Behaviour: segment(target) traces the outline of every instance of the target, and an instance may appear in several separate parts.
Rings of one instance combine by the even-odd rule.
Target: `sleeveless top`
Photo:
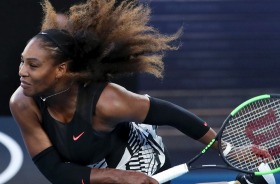
[[[101,94],[107,83],[96,83],[85,86],[79,85],[77,104],[76,110],[72,119],[68,124],[62,123],[54,119],[49,113],[46,105],[39,97],[35,97],[34,99],[40,109],[42,116],[42,126],[52,143],[54,147],[58,152],[64,162],[70,162],[91,167],[102,168],[110,167],[119,169],[140,171],[145,173],[151,175],[160,169],[164,165],[165,159],[164,146],[160,136],[156,135],[156,127],[151,125],[141,124],[137,124],[133,122],[123,122],[118,124],[114,130],[108,133],[103,133],[95,131],[92,127],[92,118],[94,114],[97,102]]]

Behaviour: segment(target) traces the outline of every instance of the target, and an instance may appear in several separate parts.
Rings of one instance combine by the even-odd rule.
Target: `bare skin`
[[[40,39],[33,39],[27,45],[22,54],[22,61],[19,68],[19,72],[21,83],[20,87],[15,91],[10,100],[10,109],[15,119],[19,125],[27,148],[31,156],[33,157],[52,145],[51,142],[41,126],[41,114],[32,97],[38,95],[45,97],[59,92],[69,88],[66,92],[54,96],[46,100],[49,112],[54,119],[64,123],[70,123],[76,109],[76,105],[78,89],[78,84],[72,82],[67,76],[68,68],[67,61],[57,65],[55,65],[48,51],[42,48]],[[116,84],[110,83],[104,89],[96,106],[96,112],[93,117],[92,126],[94,130],[104,132],[109,132],[114,129],[118,122],[130,121],[139,122],[143,122],[148,112],[150,104],[149,98],[143,95],[135,94]],[[127,171],[123,171],[115,169],[92,169],[90,180],[91,183],[113,183],[154,184],[159,183],[152,178],[140,172]],[[216,134],[211,128],[199,141],[203,143],[208,143]]]
[[[40,47],[40,40],[35,39],[28,44],[22,54],[22,61],[19,72],[21,82],[21,86],[15,91],[10,100],[10,109],[15,119],[19,125],[27,148],[32,158],[39,153],[52,145],[46,134],[41,126],[41,114],[32,97],[35,95],[46,96],[63,90],[69,87],[69,81],[63,77],[67,70],[67,64],[63,63],[55,66],[48,53]],[[132,93],[117,85],[113,84],[109,84],[104,90],[97,104],[96,110],[96,114],[93,118],[92,127],[97,131],[108,132],[113,130],[119,120],[131,120],[139,122],[143,121],[147,113],[149,106],[149,101],[147,97]],[[91,183],[124,183],[147,184],[156,184],[157,181],[140,172],[131,172],[112,169],[92,169]],[[73,84],[69,91],[53,97],[47,100],[48,110],[54,118],[64,123],[68,123],[72,118],[76,109],[77,89],[77,84]],[[129,106],[132,102],[136,103],[133,107]]]

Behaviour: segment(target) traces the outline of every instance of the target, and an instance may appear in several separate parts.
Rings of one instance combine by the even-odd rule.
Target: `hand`
[[[150,177],[143,173],[135,171],[130,171],[115,169],[111,169],[107,168],[105,169],[92,169],[91,174],[90,180],[91,182],[89,183],[100,184],[112,184],[110,183],[119,184],[158,184],[158,182],[154,179]]]
[[[258,157],[259,157],[265,160],[273,162],[273,158],[272,157],[268,151],[265,147],[263,147],[256,145],[252,145],[251,149],[254,154]]]
[[[230,157],[234,159],[240,161],[238,162],[248,161],[248,158],[250,158],[250,160],[255,159],[259,161],[260,163],[273,162],[274,162],[272,157],[266,148],[264,147],[252,144],[250,145],[238,147],[233,147],[229,154],[228,153],[228,157]]]
[[[123,181],[119,183],[126,184],[158,184],[158,182],[154,179],[150,177],[143,173],[134,171],[123,171],[123,173],[121,177],[122,177]]]

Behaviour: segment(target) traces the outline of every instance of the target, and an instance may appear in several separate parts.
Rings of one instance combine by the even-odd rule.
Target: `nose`
[[[20,77],[24,77],[28,76],[28,73],[24,63],[22,61],[19,66],[19,75]]]

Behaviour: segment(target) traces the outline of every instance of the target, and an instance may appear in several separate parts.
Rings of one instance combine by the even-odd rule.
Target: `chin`
[[[28,97],[32,97],[35,96],[27,92],[23,91],[23,94]]]
[[[34,92],[30,90],[22,88],[22,91],[25,96],[30,97],[36,96],[36,94],[34,94]]]

